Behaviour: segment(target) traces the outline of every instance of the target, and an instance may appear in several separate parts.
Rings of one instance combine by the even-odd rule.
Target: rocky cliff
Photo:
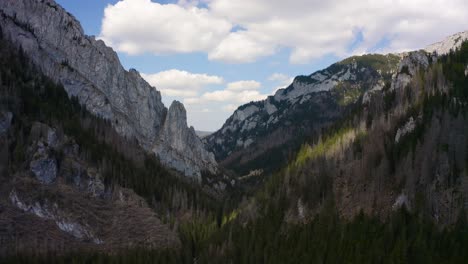
[[[463,31],[465,32],[460,32],[450,36],[443,40],[439,42],[430,45],[425,48],[426,51],[431,52],[435,52],[440,55],[446,54],[450,52],[450,50],[454,49],[459,48],[463,41],[467,40],[468,38],[468,31]]]
[[[193,127],[189,129],[181,129],[181,127],[187,127],[187,122],[186,111],[182,103],[175,101],[171,105],[165,120],[163,129],[160,134],[159,140],[156,144],[153,150],[160,158],[162,162],[179,171],[184,172],[185,175],[199,175],[200,172],[195,170],[194,168],[204,168],[212,172],[217,171],[216,162],[213,154],[205,151],[204,146],[200,138],[197,136]]]
[[[373,94],[389,89],[403,88],[410,83],[418,67],[427,67],[432,59],[436,59],[435,54],[431,57],[424,52],[381,55],[373,54],[351,57],[307,76],[297,76],[291,85],[286,88],[278,90],[275,94],[262,101],[249,103],[239,107],[225,123],[221,129],[203,139],[209,149],[215,153],[216,158],[220,163],[246,176],[251,171],[268,168],[285,161],[303,142],[304,138],[314,134],[318,135],[324,128],[347,115],[355,109],[368,102]],[[452,50],[458,48],[464,40],[468,39],[468,30],[448,37],[444,40],[426,47],[425,51],[441,55],[446,54]],[[393,79],[397,74],[399,78]]]
[[[187,127],[185,114],[180,114],[180,107],[171,107],[168,111],[161,101],[160,92],[146,82],[136,70],[126,71],[120,63],[117,54],[102,41],[85,35],[78,21],[70,14],[52,0],[5,0],[0,2],[0,23],[3,35],[17,46],[21,46],[23,50],[33,62],[44,74],[63,85],[69,96],[77,97],[80,103],[93,113],[112,122],[113,126],[119,134],[128,138],[136,138],[141,146],[159,156],[163,163],[181,172],[187,176],[199,178],[202,171],[217,172],[217,165],[210,153],[206,151],[192,129]],[[169,131],[178,133],[165,133]]]
[[[222,128],[204,139],[210,150],[214,152],[218,161],[242,174],[247,174],[251,171],[270,167],[275,164],[279,166],[288,160],[288,156],[298,148],[305,138],[317,133],[337,120],[349,113],[364,95],[383,89],[385,85],[390,83],[391,77],[396,71],[400,56],[371,54],[362,56],[355,56],[334,64],[327,68],[307,76],[297,76],[291,85],[286,88],[278,90],[274,96],[270,96],[266,100],[247,104],[239,107],[225,123]]]

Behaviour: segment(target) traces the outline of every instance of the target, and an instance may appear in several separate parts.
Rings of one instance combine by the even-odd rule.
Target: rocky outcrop
[[[441,55],[449,53],[450,51],[460,47],[463,41],[468,40],[468,31],[463,31],[465,32],[460,32],[455,34],[448,37],[442,41],[432,44],[426,47],[425,50],[429,52],[435,52],[439,55]]]
[[[220,130],[203,139],[211,151],[215,153],[216,159],[224,165],[236,170],[241,174],[247,174],[252,170],[261,169],[272,164],[281,164],[281,160],[288,160],[288,153],[298,146],[298,142],[302,142],[301,137],[310,136],[341,117],[368,92],[382,90],[386,83],[390,83],[392,75],[396,73],[401,56],[391,55],[373,55],[355,56],[334,64],[327,68],[307,76],[297,76],[291,85],[286,88],[278,90],[275,94],[262,101],[250,103],[239,107],[225,123]],[[275,155],[274,151],[278,151]]]
[[[21,243],[28,244],[28,248],[35,247],[32,243],[53,238],[49,248],[38,248],[37,252],[52,250],[64,250],[89,248],[109,251],[132,247],[157,248],[179,246],[179,241],[175,233],[159,220],[155,212],[148,205],[144,199],[133,192],[116,184],[106,186],[101,169],[81,158],[84,156],[74,139],[43,123],[34,122],[27,140],[31,143],[25,154],[26,159],[25,164],[30,164],[30,172],[17,171],[10,182],[4,182],[0,196],[0,205],[5,207],[4,211],[0,210],[0,224],[14,229],[9,231],[12,235],[1,245],[9,249]],[[18,218],[21,217],[23,225],[14,225]],[[41,223],[39,232],[32,223]],[[25,232],[29,238],[24,237]]]
[[[163,129],[160,134],[159,141],[153,150],[163,163],[167,164],[179,171],[184,172],[185,175],[193,175],[197,180],[201,180],[201,167],[214,175],[217,171],[216,162],[213,154],[206,151],[203,146],[201,139],[197,136],[193,127],[187,128],[186,115],[186,111],[182,103],[175,101],[171,104],[165,120]]]
[[[22,48],[25,53],[44,74],[63,85],[69,96],[74,96],[90,111],[96,115],[110,120],[118,133],[129,138],[136,138],[141,145],[147,150],[165,154],[161,162],[179,170],[182,166],[177,165],[184,163],[187,168],[180,170],[187,176],[198,176],[202,170],[213,171],[217,164],[209,158],[210,154],[203,150],[203,146],[199,140],[193,140],[196,136],[194,132],[186,126],[181,128],[185,136],[182,140],[191,139],[191,142],[177,141],[186,147],[167,145],[176,141],[161,136],[167,130],[166,121],[167,109],[161,101],[161,94],[144,80],[136,70],[126,71],[120,63],[117,54],[102,41],[85,35],[78,21],[70,14],[52,0],[5,0],[0,2],[0,23],[3,35],[17,46]],[[178,152],[181,148],[186,152]],[[209,167],[200,167],[205,164]],[[186,119],[179,122],[185,123]]]
[[[42,205],[38,201],[33,204],[29,204],[21,200],[14,189],[9,195],[11,203],[18,208],[25,212],[33,214],[40,218],[54,221],[59,228],[63,231],[70,234],[74,237],[78,239],[89,240],[96,244],[101,244],[104,242],[102,240],[96,237],[90,229],[90,227],[87,227],[66,217],[62,211],[58,208],[57,204],[51,205],[47,203]]]

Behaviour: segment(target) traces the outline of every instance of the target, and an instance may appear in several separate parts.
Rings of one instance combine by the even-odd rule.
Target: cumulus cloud
[[[235,0],[181,0],[176,4],[160,4],[145,0],[122,0],[114,5],[110,5],[106,8],[102,26],[101,38],[119,50],[131,54],[150,52],[158,54],[196,52],[205,52],[209,59],[233,63],[253,62],[262,57],[269,56],[281,49],[285,48],[291,51],[289,59],[291,63],[305,63],[328,54],[332,54],[342,57],[355,52],[374,51],[384,39],[388,42],[385,51],[397,51],[421,48],[450,34],[467,29],[468,2],[464,0],[377,0],[361,1],[339,0],[322,1],[314,0]],[[362,35],[362,40],[349,50],[351,44],[355,41],[357,34]]]
[[[267,41],[262,42],[259,37],[251,32],[244,31],[242,32],[235,32],[231,33],[222,40],[215,49],[209,52],[208,58],[211,60],[223,61],[227,63],[241,63],[254,62],[258,58],[273,54],[276,47]]]
[[[196,7],[193,1],[180,1],[180,5],[172,4],[161,4],[153,2],[150,0],[125,0],[117,2],[115,5],[108,5],[105,10],[102,24],[101,37],[105,42],[120,51],[130,54],[140,54],[146,52],[158,54],[185,53],[201,51],[209,52],[215,48],[217,44],[221,42],[230,31],[232,27],[231,23],[225,19],[216,17],[207,9]]]
[[[255,90],[260,88],[261,87],[261,83],[253,80],[250,80],[246,81],[240,81],[228,83],[227,88],[229,90],[235,91],[250,90]]]
[[[222,77],[204,74],[200,74],[192,73],[175,69],[164,71],[158,73],[152,74],[141,74],[144,79],[153,86],[160,90],[163,95],[172,96],[186,97],[190,97],[197,96],[199,91],[209,85],[222,84],[224,81]]]
[[[223,107],[224,110],[233,108],[232,105],[238,105],[246,103],[253,101],[257,101],[265,99],[269,95],[263,94],[257,90],[261,87],[261,83],[253,80],[244,80],[240,81],[232,82],[228,83],[225,89],[212,91],[203,93],[201,96],[195,97],[189,97],[184,99],[184,104],[202,104],[212,102],[221,102],[231,107],[225,108]]]
[[[221,89],[209,91],[206,91],[196,96],[189,95],[182,98],[182,100],[188,111],[188,115],[189,123],[194,122],[195,127],[201,127],[206,130],[213,131],[218,128],[235,109],[240,105],[253,101],[257,101],[265,99],[268,95],[259,91],[262,85],[261,83],[253,80],[242,80],[228,83]],[[207,120],[210,122],[203,122]]]
[[[229,104],[222,107],[222,109],[226,112],[231,113],[235,111],[238,107],[238,106],[233,104]]]
[[[231,103],[229,102],[235,103],[238,105],[246,103],[253,101],[257,101],[265,99],[268,95],[260,93],[259,91],[251,90],[238,91],[224,90],[219,90],[211,92],[207,92],[203,94],[198,98],[189,98],[183,101],[185,103],[190,104],[210,102],[222,102]]]
[[[141,74],[141,76],[164,95],[163,100],[166,105],[170,104],[172,100],[178,100],[183,101],[187,109],[188,119],[188,123],[202,129],[212,130],[221,124],[226,119],[228,115],[240,105],[246,103],[265,99],[268,95],[260,92],[259,89],[263,86],[260,82],[253,80],[243,80],[226,83],[222,77],[214,75],[194,73],[176,69],[172,69],[152,74]],[[204,122],[204,120],[210,120],[210,122]]]

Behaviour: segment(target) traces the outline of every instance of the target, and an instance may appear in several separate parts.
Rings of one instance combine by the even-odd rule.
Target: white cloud
[[[221,102],[228,105],[238,105],[246,103],[253,101],[257,101],[265,99],[269,95],[263,94],[257,90],[262,86],[260,82],[252,80],[242,80],[240,81],[232,82],[228,83],[225,89],[206,92],[200,96],[196,96],[188,95],[184,100],[184,104],[203,104],[209,102]]]
[[[226,112],[231,113],[235,111],[238,107],[238,105],[230,104],[226,105],[221,108]]]
[[[209,53],[208,57],[210,60],[214,60],[223,61],[227,63],[243,63],[254,62],[257,58],[262,57],[273,54],[275,50],[275,46],[267,42],[263,42],[259,39],[259,35],[255,36],[256,35],[249,32],[236,32],[230,33],[227,37],[222,40],[216,48]]]
[[[253,80],[250,80],[246,81],[240,81],[228,83],[227,88],[229,90],[235,91],[250,90],[255,90],[260,88],[261,87],[261,83]]]
[[[274,73],[268,77],[268,80],[272,81],[283,82],[286,80],[288,80],[291,78],[288,75],[280,73]]]
[[[197,98],[189,98],[184,101],[184,103],[190,104],[196,103],[201,104],[199,103],[212,102],[218,102],[235,103],[239,105],[247,103],[253,101],[257,101],[265,99],[269,95],[262,94],[258,91],[254,90],[234,91],[228,90],[216,90],[218,91],[208,92],[204,93],[201,97]]]
[[[114,5],[108,5],[105,10],[102,24],[101,37],[105,42],[120,51],[130,54],[140,54],[146,52],[158,54],[184,53],[202,51],[207,52],[213,50],[218,43],[228,35],[233,25],[226,20],[212,15],[210,11],[204,8],[199,8],[193,5],[194,1],[180,1],[181,5],[171,4],[161,4],[153,2],[150,0],[124,0],[118,2]]]
[[[197,74],[179,70],[174,69],[152,74],[141,74],[143,78],[147,80],[151,85],[156,87],[164,95],[170,96],[191,97],[197,96],[199,91],[208,85],[222,84],[224,81],[222,77],[204,74]]]
[[[253,101],[257,101],[265,99],[268,95],[264,94],[257,90],[231,90],[226,87],[224,90],[217,90],[203,93],[202,95],[194,97],[188,97],[182,100],[188,111],[188,115],[189,123],[193,124],[194,126],[203,129],[201,130],[213,131],[219,128],[233,111],[240,105]],[[235,83],[248,82],[250,81],[240,81]]]
[[[362,32],[363,40],[351,52],[373,51],[378,43],[384,38],[388,39],[388,46],[385,50],[397,51],[421,48],[450,34],[468,29],[468,21],[466,17],[468,10],[468,0],[375,0],[361,1],[339,0],[322,1],[314,0],[199,0],[181,0],[177,4],[160,4],[145,0],[124,0],[106,8],[102,28],[101,37],[119,51],[134,54],[149,52],[160,54],[196,52],[204,52],[208,54],[209,59],[233,63],[253,62],[262,57],[271,55],[283,48],[291,50],[290,63],[304,63],[331,53],[341,57],[350,54],[349,47],[358,32]]]

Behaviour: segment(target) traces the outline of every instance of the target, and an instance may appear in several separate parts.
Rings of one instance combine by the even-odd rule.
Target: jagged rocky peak
[[[18,47],[21,47],[34,64],[46,75],[55,81],[63,85],[69,96],[75,96],[90,111],[96,115],[111,121],[118,134],[131,138],[136,138],[142,147],[149,151],[161,152],[156,148],[170,149],[174,150],[162,161],[167,165],[184,162],[187,158],[184,153],[177,153],[185,144],[196,148],[201,154],[190,156],[191,164],[209,164],[209,168],[216,167],[216,163],[209,159],[202,159],[210,156],[199,141],[186,142],[187,137],[181,141],[173,140],[164,140],[165,144],[176,143],[180,146],[165,145],[160,143],[161,134],[167,129],[165,125],[167,109],[162,102],[160,92],[146,82],[136,70],[126,71],[121,64],[116,53],[101,40],[85,35],[79,22],[70,14],[52,0],[1,0],[0,5],[0,23],[3,35]],[[208,169],[196,167],[182,172],[194,172],[198,175],[200,170]],[[182,124],[187,124],[185,119],[181,121],[180,129],[189,130],[186,126],[182,128]]]
[[[442,41],[432,44],[426,47],[425,50],[429,52],[435,52],[440,55],[449,53],[451,49],[452,50],[455,49],[461,46],[462,42],[468,40],[468,31],[463,31],[465,32],[460,32],[455,34],[448,37]]]
[[[158,142],[153,150],[161,160],[176,169],[183,172],[187,175],[193,176],[197,181],[201,180],[201,174],[204,170],[216,175],[218,171],[214,155],[204,149],[204,145],[201,140],[197,135],[193,127],[188,128],[186,111],[184,105],[178,101],[173,101],[170,107],[165,120],[163,129],[160,135]],[[173,158],[175,155],[176,159]]]

